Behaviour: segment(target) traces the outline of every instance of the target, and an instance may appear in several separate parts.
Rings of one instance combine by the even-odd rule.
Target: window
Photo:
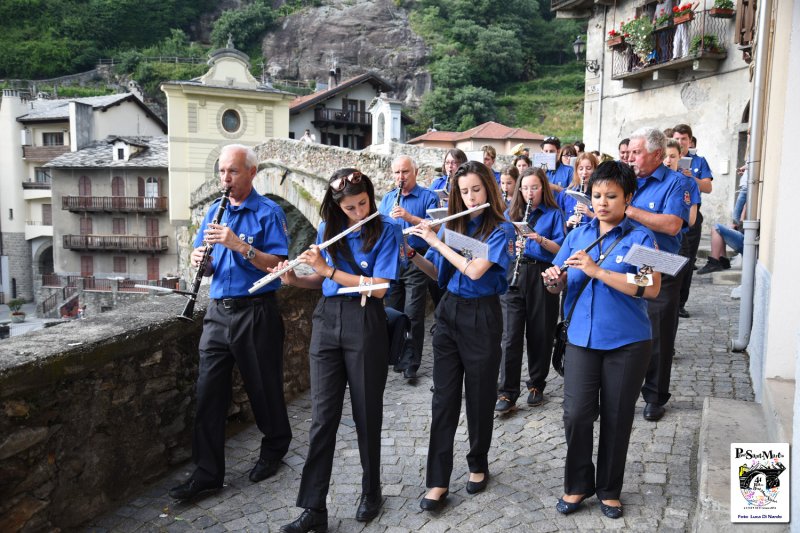
[[[48,169],[40,167],[35,167],[35,182],[40,183],[51,183],[51,177]]]
[[[80,220],[80,235],[88,235],[92,234],[93,225],[92,223],[92,219],[88,217],[82,217]]]
[[[125,161],[125,157],[124,148],[118,148],[117,151],[117,160]]]
[[[159,182],[158,178],[154,177],[148,177],[146,181],[145,192],[144,197],[154,198],[159,196]]]
[[[64,136],[63,132],[49,132],[47,133],[43,133],[42,140],[43,146],[64,146]]]
[[[52,204],[42,204],[42,221],[43,225],[48,226],[52,226]]]
[[[112,196],[120,197],[125,195],[125,186],[124,179],[119,176],[114,176],[112,179]]]
[[[127,273],[127,264],[126,257],[122,256],[114,256],[113,259],[113,273]]]
[[[223,113],[222,118],[222,125],[224,130],[229,133],[233,133],[239,130],[241,123],[241,118],[239,114],[235,110],[229,109]]]
[[[81,264],[81,277],[93,277],[93,256],[81,256],[80,260]]]
[[[126,235],[126,222],[125,218],[112,218],[112,233],[115,235]]]
[[[145,222],[146,224],[146,235],[149,237],[157,237],[159,233],[159,220],[156,218],[146,218]]]
[[[9,214],[8,218],[9,220],[13,220],[14,218],[14,214],[13,209],[9,209]]]
[[[79,196],[91,196],[91,179],[87,176],[80,176],[78,184],[78,192]]]
[[[153,257],[147,257],[147,281],[154,281],[159,279],[159,258]]]

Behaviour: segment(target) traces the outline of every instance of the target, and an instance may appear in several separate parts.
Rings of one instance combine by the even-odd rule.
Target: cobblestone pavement
[[[629,452],[622,501],[626,507],[623,519],[611,520],[601,515],[596,498],[589,499],[582,510],[568,516],[559,515],[553,508],[562,491],[563,461],[565,452],[561,402],[563,380],[553,372],[549,379],[544,406],[531,408],[522,399],[519,409],[496,419],[490,459],[491,478],[487,491],[473,496],[466,494],[466,427],[463,410],[456,438],[454,474],[447,506],[437,515],[420,511],[418,503],[424,492],[424,476],[430,419],[431,349],[427,341],[419,381],[412,386],[390,370],[385,396],[382,448],[382,477],[385,506],[380,516],[367,525],[354,521],[360,490],[360,466],[354,426],[346,397],[344,418],[339,430],[328,508],[330,529],[342,532],[428,532],[511,531],[542,532],[566,530],[686,531],[691,525],[696,502],[696,456],[703,398],[707,395],[753,401],[746,355],[727,352],[727,340],[737,332],[738,302],[730,299],[730,285],[712,285],[708,276],[695,276],[688,309],[692,317],[681,322],[673,371],[673,394],[666,416],[656,424],[641,419],[643,403],[639,400]],[[227,441],[227,484],[221,492],[191,504],[176,503],[167,496],[167,489],[183,481],[193,468],[187,464],[157,482],[148,491],[107,514],[92,521],[85,531],[274,531],[301,513],[294,505],[307,446],[310,421],[310,397],[306,394],[289,405],[294,434],[292,446],[276,476],[256,485],[247,480],[248,472],[258,455],[260,435],[253,425]]]

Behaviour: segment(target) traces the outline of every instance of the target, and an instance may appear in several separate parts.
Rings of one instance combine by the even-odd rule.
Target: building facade
[[[26,93],[6,88],[0,101],[0,188],[4,191],[0,195],[0,296],[6,300],[19,297],[32,301],[35,295],[35,282],[43,274],[53,272],[53,198],[51,189],[52,177],[46,164],[54,158],[112,134],[125,135],[162,135],[166,133],[166,124],[134,95],[129,93],[73,99],[49,99],[42,95],[32,98]]]

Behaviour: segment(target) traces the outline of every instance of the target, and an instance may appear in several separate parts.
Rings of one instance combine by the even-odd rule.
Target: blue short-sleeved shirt
[[[437,194],[416,184],[406,197],[401,195],[400,206],[413,215],[424,219],[429,218],[426,210],[438,207],[438,198]],[[395,204],[399,190],[395,188],[384,196],[378,209],[384,215],[388,216],[391,212]],[[428,245],[424,240],[416,236],[410,235],[407,237],[409,245],[413,248],[422,250],[427,249]],[[413,225],[402,219],[394,219],[389,216],[389,220],[398,225],[402,230]]]
[[[228,227],[245,242],[263,252],[280,256],[287,256],[289,243],[287,224],[284,212],[275,202],[261,195],[254,188],[248,197],[238,206],[228,205],[220,223]],[[217,244],[212,251],[214,272],[212,278],[209,296],[213,299],[231,298],[249,296],[248,288],[267,274],[257,268],[240,254]],[[205,217],[195,238],[194,247],[202,246],[205,228],[213,221],[220,200],[214,202]],[[261,294],[276,290],[280,287],[280,280],[276,280],[260,289],[256,294]]]
[[[557,166],[555,171],[546,170],[546,174],[551,184],[557,185],[563,188],[567,188],[572,181],[573,175],[573,170],[572,166],[562,164]]]
[[[501,173],[498,171],[496,171],[492,170],[493,173],[496,181],[498,185],[500,185],[501,179]]]
[[[713,175],[707,161],[704,157],[695,154],[690,156],[692,160],[690,169],[693,176],[698,179],[702,179],[709,178],[713,181]]]
[[[533,209],[529,215],[527,220],[529,223],[540,213],[533,228],[537,233],[550,240],[560,245],[563,243],[566,234],[565,229],[565,222],[563,213],[559,208],[555,208],[540,204],[537,208]],[[526,239],[525,248],[523,253],[525,257],[548,263],[551,263],[555,255],[541,247],[534,239]],[[506,215],[508,219],[508,213]]]
[[[449,193],[449,187],[448,178],[445,174],[434,179],[429,188],[429,190],[434,191],[443,189],[447,189]]]
[[[503,222],[493,231],[485,241],[489,246],[489,260],[494,264],[477,280],[472,280],[453,267],[451,263],[431,247],[425,257],[435,265],[439,272],[439,283],[441,288],[446,282],[446,289],[453,294],[465,298],[475,298],[497,294],[503,294],[507,291],[508,285],[506,273],[509,265],[514,260],[514,253],[515,231],[511,223]],[[471,236],[475,233],[482,219],[482,214],[468,222],[467,233]],[[439,232],[439,238],[444,239],[444,227]]]
[[[632,206],[657,214],[670,214],[680,217],[684,222],[684,227],[688,225],[690,207],[692,202],[691,193],[688,187],[686,177],[679,173],[671,170],[663,165],[659,165],[651,176],[638,178],[638,188],[632,200]],[[674,236],[658,232],[653,232],[660,249],[672,253],[676,253],[680,250],[681,232]]]
[[[575,214],[575,209],[578,201],[571,196],[566,194],[566,189],[559,192],[556,196],[556,201],[564,214],[565,220]],[[589,217],[583,216],[580,225],[586,224],[590,219]]]
[[[347,235],[344,239],[351,251],[355,262],[367,276],[392,280],[396,280],[399,274],[400,252],[402,245],[402,229],[389,217],[381,215],[382,226],[382,232],[376,243],[369,252],[362,251],[361,228]],[[323,296],[330,297],[337,296],[337,291],[343,286],[329,279],[325,278],[322,285]],[[362,273],[355,271],[345,257],[340,255],[336,259],[335,265],[338,270],[357,275]],[[319,225],[316,245],[324,241],[325,221]],[[333,262],[328,247],[322,253],[328,265],[333,267]]]
[[[607,350],[650,339],[652,335],[650,322],[647,313],[646,300],[626,295],[593,278],[581,294],[571,319],[567,337],[571,344],[590,349]],[[613,272],[636,273],[638,268],[621,261],[634,243],[652,248],[656,247],[653,232],[641,225],[626,218],[600,243],[605,253],[623,231],[629,231],[599,266]],[[573,253],[585,248],[600,236],[599,221],[595,218],[585,225],[577,228],[568,234],[561,249],[555,258],[555,264],[562,265]],[[564,306],[564,315],[568,316],[575,302],[575,298],[587,276],[578,268],[570,268],[567,273],[567,289]],[[601,251],[597,246],[587,253],[597,262]]]

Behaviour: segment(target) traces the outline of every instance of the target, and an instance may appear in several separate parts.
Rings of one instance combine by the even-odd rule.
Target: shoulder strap
[[[632,229],[631,226],[621,233],[608,249],[603,254],[602,249],[602,243],[600,246],[602,258],[597,262],[598,266],[605,260],[613,249]],[[581,286],[574,301],[573,306],[565,320],[565,326],[568,327],[579,298],[584,290],[592,279],[587,276],[586,279]]]

